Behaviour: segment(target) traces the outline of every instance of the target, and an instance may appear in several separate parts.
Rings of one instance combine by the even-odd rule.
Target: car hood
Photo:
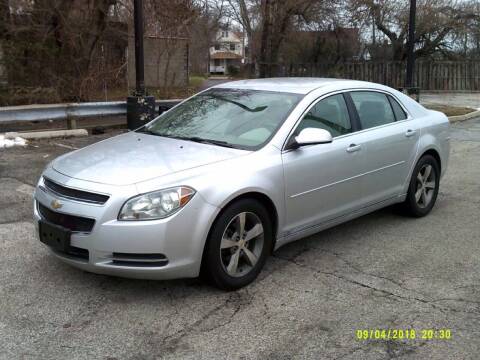
[[[204,165],[225,160],[248,153],[248,151],[228,148],[207,144],[198,143],[133,132],[114,137],[64,155],[54,161],[52,165],[54,170],[67,176],[82,180],[113,185],[128,185]]]

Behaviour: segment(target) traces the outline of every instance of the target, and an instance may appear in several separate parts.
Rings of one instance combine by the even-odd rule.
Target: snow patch
[[[5,135],[1,134],[0,135],[0,149],[6,148],[10,148],[16,146],[25,146],[27,145],[27,141],[23,138],[18,136],[13,139],[11,139],[5,138]]]

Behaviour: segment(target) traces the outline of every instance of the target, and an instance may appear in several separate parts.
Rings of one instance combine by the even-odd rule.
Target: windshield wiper
[[[175,139],[191,141],[200,143],[211,144],[219,146],[227,147],[232,148],[236,148],[234,145],[229,143],[225,141],[209,139],[206,139],[198,137],[186,137],[176,136],[159,133],[154,132],[145,127],[140,128],[136,131],[156,136],[166,137]]]
[[[260,112],[269,107],[267,106],[259,106],[253,109],[241,103],[227,98],[219,95],[213,94],[209,94],[209,96],[231,103],[238,106],[244,110],[245,110],[249,112]]]
[[[186,140],[200,143],[211,144],[225,147],[234,148],[236,147],[234,145],[224,141],[219,140],[207,139],[202,138],[198,137],[177,137],[182,140]]]

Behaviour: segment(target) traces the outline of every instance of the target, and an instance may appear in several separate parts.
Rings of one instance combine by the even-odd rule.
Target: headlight
[[[123,206],[118,217],[119,220],[151,220],[164,218],[170,216],[188,203],[190,199],[194,196],[195,192],[192,188],[181,186],[152,192],[134,197],[128,200]]]

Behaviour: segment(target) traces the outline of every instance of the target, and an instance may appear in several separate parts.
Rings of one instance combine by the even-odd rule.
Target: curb
[[[480,110],[479,110],[463,115],[454,116],[448,117],[448,118],[451,123],[456,122],[469,120],[478,117],[480,117]]]
[[[85,129],[76,129],[72,130],[62,130],[46,131],[24,132],[8,132],[4,134],[6,139],[13,139],[17,137],[21,137],[25,139],[43,139],[47,138],[68,137],[75,137],[88,136],[88,131]]]

